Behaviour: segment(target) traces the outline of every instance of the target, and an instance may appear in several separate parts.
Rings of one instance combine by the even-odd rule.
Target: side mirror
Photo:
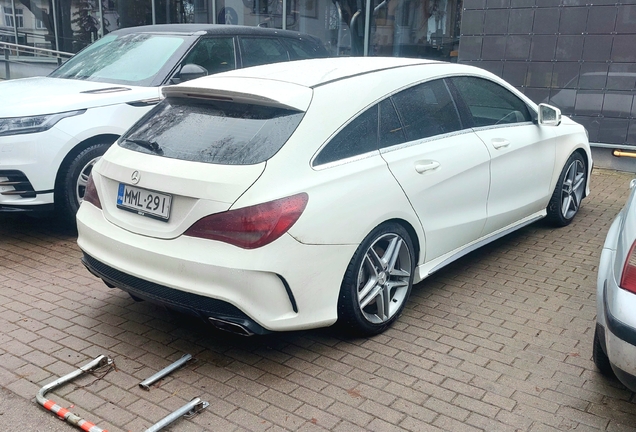
[[[209,75],[208,72],[205,68],[196,64],[186,64],[180,69],[179,76],[180,82],[183,82]]]
[[[540,125],[553,126],[558,126],[561,122],[561,112],[558,108],[545,104],[541,103],[538,107],[539,108],[538,117],[538,122]]]
[[[632,179],[630,182],[630,186],[629,184],[630,189],[634,189],[636,186],[636,179]]]

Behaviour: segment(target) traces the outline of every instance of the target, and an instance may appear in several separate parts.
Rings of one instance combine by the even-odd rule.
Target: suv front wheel
[[[100,141],[87,147],[66,163],[62,168],[55,193],[55,203],[63,220],[74,224],[76,214],[83,199],[88,179],[94,165],[103,155],[112,143],[111,141],[106,142]]]

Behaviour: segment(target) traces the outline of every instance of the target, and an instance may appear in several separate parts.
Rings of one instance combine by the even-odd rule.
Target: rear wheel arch
[[[355,335],[371,335],[383,332],[400,316],[410,294],[420,249],[419,237],[413,226],[403,219],[390,219],[374,227],[361,242],[351,259],[343,278],[338,297],[338,324],[346,331]]]
[[[413,244],[415,258],[416,268],[419,261],[421,249],[420,238],[412,224],[407,221],[403,219],[396,218],[394,219],[390,219],[382,223],[384,224],[391,223],[396,223],[402,226],[407,232],[411,238]]]

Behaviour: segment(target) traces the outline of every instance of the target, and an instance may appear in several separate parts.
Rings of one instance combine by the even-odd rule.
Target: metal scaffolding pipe
[[[155,432],[160,430],[172,423],[178,419],[183,416],[190,418],[209,406],[209,402],[203,401],[197,397],[192,400],[187,404],[178,409],[161,420],[146,430],[145,432]]]
[[[139,382],[139,387],[145,390],[150,390],[150,386],[154,383],[175,370],[183,366],[187,362],[193,358],[190,354],[186,354],[178,360],[140,383]]]
[[[100,21],[100,29],[98,37],[98,39],[104,36],[104,21],[103,12],[104,14],[102,0],[98,0]]]
[[[19,44],[18,27],[17,17],[15,4],[15,0],[11,0],[12,9],[13,25],[14,30],[15,42],[17,44]],[[19,58],[19,49],[16,53]]]
[[[54,39],[55,37],[55,50],[60,52],[59,39],[58,33],[57,18],[56,4],[55,0],[51,0],[51,7],[53,15]],[[59,55],[58,57],[58,65],[59,63]]]
[[[85,365],[74,371],[42,387],[36,395],[36,399],[38,403],[48,410],[56,414],[56,415],[70,424],[78,427],[88,432],[108,432],[85,420],[53,402],[53,401],[45,398],[45,394],[53,389],[62,385],[92,370],[104,366],[113,364],[113,360],[103,355],[101,355]]]

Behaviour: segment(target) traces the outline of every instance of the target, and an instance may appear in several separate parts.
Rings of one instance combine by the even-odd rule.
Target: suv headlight
[[[53,114],[24,117],[0,118],[0,136],[23,134],[40,132],[48,130],[63,118],[79,115],[84,113],[86,109]]]

